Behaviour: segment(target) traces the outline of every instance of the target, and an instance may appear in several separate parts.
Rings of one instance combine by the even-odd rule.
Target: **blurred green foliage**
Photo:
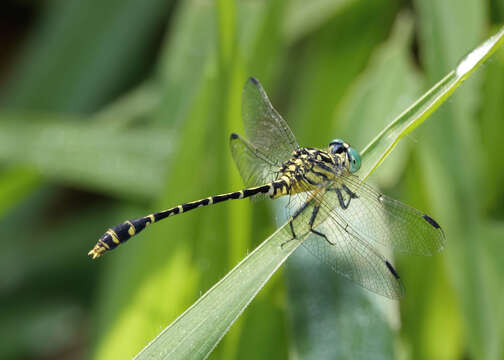
[[[0,358],[130,358],[275,229],[273,213],[266,203],[234,202],[186,214],[154,227],[99,261],[91,262],[85,255],[108,226],[145,213],[243,186],[227,149],[229,132],[241,130],[241,87],[250,74],[259,78],[303,145],[325,147],[333,137],[341,137],[361,149],[380,129],[450,70],[463,55],[475,47],[504,21],[504,8],[499,0],[437,1],[320,0],[166,1],[69,1],[41,2],[11,1],[1,7],[31,7],[31,22],[3,65],[0,87],[0,237],[3,250],[0,255]],[[398,269],[406,286],[406,297],[398,303],[372,295],[341,279],[299,249],[287,263],[287,270],[274,276],[212,354],[212,359],[302,358],[501,359],[504,355],[504,267],[500,256],[504,250],[504,166],[502,137],[504,120],[504,54],[502,50],[420,129],[410,135],[369,180],[383,191],[433,215],[445,228],[448,243],[444,253],[430,259],[397,254]]]

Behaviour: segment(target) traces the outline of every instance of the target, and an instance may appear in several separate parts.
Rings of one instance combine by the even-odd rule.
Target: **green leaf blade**
[[[463,59],[459,62],[455,69],[450,72],[432,88],[393,121],[381,132],[377,135],[369,145],[364,148],[362,155],[367,157],[368,161],[362,167],[360,174],[363,179],[367,178],[383,161],[397,144],[399,140],[410,133],[427,119],[440,105],[444,103],[457,88],[490,56],[501,46],[504,41],[504,28],[471,52]]]
[[[259,246],[185,312],[161,333],[143,350],[138,354],[137,359],[202,359],[207,357],[237,318],[277,269],[301,243],[297,241],[288,241],[291,237],[288,227],[283,226]]]

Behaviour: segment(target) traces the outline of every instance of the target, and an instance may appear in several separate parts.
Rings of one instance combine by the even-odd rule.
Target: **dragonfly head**
[[[334,139],[329,145],[329,151],[330,153],[339,157],[344,157],[344,161],[348,164],[348,170],[353,173],[360,169],[361,164],[361,160],[360,155],[357,150],[353,148],[347,143],[340,139]]]

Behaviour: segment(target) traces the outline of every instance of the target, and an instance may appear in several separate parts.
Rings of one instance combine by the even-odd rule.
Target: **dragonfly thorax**
[[[281,166],[278,180],[284,180],[284,186],[276,188],[271,198],[276,198],[285,195],[298,193],[308,191],[318,187],[326,185],[332,181],[344,171],[349,171],[349,165],[348,158],[344,153],[340,154],[332,153],[320,149],[312,148],[298,148],[292,153],[292,157]]]

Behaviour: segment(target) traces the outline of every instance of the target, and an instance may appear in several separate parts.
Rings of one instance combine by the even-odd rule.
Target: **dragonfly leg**
[[[313,225],[320,209],[320,205],[316,205],[313,209],[308,225],[309,225],[309,231],[314,234],[323,237],[329,244],[330,245],[334,245],[329,240],[325,234],[314,229],[313,230]],[[291,219],[290,224],[289,222],[290,227],[293,237],[285,242],[281,244],[282,249],[284,245],[293,240],[297,238],[295,232],[294,233],[293,221],[301,212],[305,210],[307,206],[312,202],[310,201],[306,203],[299,209],[298,209]]]
[[[313,210],[309,223],[310,228],[310,232],[311,232],[316,235],[323,237],[328,243],[329,245],[333,245],[328,239],[326,235],[321,232],[318,231],[313,229],[313,225],[318,214],[320,207],[320,205],[316,205]]]
[[[343,210],[347,209],[350,203],[351,199],[351,197],[349,198],[347,203],[345,205],[345,202],[343,198],[343,196],[340,189],[339,188],[335,188],[337,189],[335,190],[337,194],[340,205]]]
[[[334,244],[329,241],[326,235],[320,232],[313,229],[310,229],[310,231],[314,234],[322,237],[327,241],[329,245],[333,246]]]
[[[344,184],[342,184],[342,188],[349,196],[348,201],[345,203],[341,189],[337,187],[329,189],[329,191],[335,191],[337,195],[341,208],[344,210],[348,208],[351,200],[359,197],[353,192]]]
[[[309,221],[310,231],[314,230],[313,229],[313,225],[316,218],[320,209],[320,205],[319,204],[315,206],[312,212],[311,217]]]
[[[285,245],[293,240],[295,240],[297,237],[294,230],[293,225],[293,220],[291,217],[291,220],[289,222],[290,229],[292,234],[292,238],[280,244],[280,248],[281,246],[282,250]]]
[[[343,189],[350,197],[352,199],[358,198],[357,194],[352,191],[344,184],[342,184],[342,187]]]
[[[289,221],[289,226],[292,234],[292,238],[288,240],[281,244],[281,249],[286,244],[291,241],[297,239],[297,236],[294,229],[293,222],[311,203],[312,200],[308,200],[310,201],[307,201],[298,209],[296,211],[291,217]]]
[[[297,238],[295,231],[294,230],[293,224],[293,221],[291,220],[289,223],[290,228],[292,236],[292,237],[293,238],[288,241],[293,240]]]

